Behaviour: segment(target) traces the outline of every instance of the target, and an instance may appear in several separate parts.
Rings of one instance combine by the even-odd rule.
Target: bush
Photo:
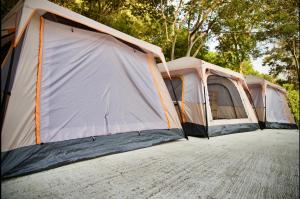
[[[299,124],[299,91],[295,89],[293,84],[283,84],[283,86],[287,91],[288,102],[292,113],[294,116],[295,120],[299,127],[300,122]]]

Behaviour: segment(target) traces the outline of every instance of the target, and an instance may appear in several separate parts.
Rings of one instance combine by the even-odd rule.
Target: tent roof
[[[16,33],[14,46],[16,46],[20,39],[27,26],[30,21],[31,17],[36,13],[42,15],[48,12],[76,22],[84,25],[100,32],[109,34],[117,38],[139,47],[147,52],[151,52],[155,56],[160,58],[166,68],[164,56],[160,47],[154,45],[144,41],[138,39],[119,31],[102,24],[65,8],[57,5],[46,0],[20,0],[12,10],[5,16],[1,22],[2,24],[2,29],[7,30],[15,29]]]
[[[199,59],[192,57],[183,57],[169,62],[167,62],[168,70],[171,71],[184,71],[191,68],[200,69],[204,69],[204,70],[208,69],[217,74],[219,74],[227,77],[236,78],[244,80],[244,78],[242,74],[236,72],[229,69],[218,66]],[[166,71],[163,66],[163,65],[160,64],[158,65],[160,72],[164,72]]]
[[[264,85],[272,87],[277,89],[285,93],[286,93],[286,90],[282,87],[278,85],[272,83],[260,77],[255,76],[251,75],[247,75],[246,77],[245,75],[245,79],[247,83],[247,84],[252,85],[258,84],[264,86]]]

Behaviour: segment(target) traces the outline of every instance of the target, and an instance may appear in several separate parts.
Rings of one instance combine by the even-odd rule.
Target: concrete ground
[[[189,141],[182,140],[147,148],[119,154],[112,155],[81,162],[22,177],[12,179],[2,182],[1,198],[60,198],[64,199],[69,198],[170,198],[238,198],[299,198],[299,132],[295,130],[264,130],[259,131],[215,137],[210,140],[190,137]]]

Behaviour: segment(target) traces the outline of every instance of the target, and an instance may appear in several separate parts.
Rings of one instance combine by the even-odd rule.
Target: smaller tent
[[[195,58],[185,57],[167,62],[172,80],[169,80],[167,72],[160,63],[159,68],[162,74],[179,115],[182,115],[182,125],[186,133],[193,136],[214,136],[232,133],[242,132],[255,130],[259,128],[256,116],[244,90],[247,86],[243,76],[238,73],[209,63]],[[173,81],[173,89],[170,82]]]
[[[245,77],[246,81],[248,85],[250,92],[253,103],[258,116],[259,123],[261,128],[288,128],[290,129],[297,128],[297,126],[289,108],[288,103],[286,97],[286,93],[285,89],[279,86],[269,82],[264,79],[254,76],[250,75]]]

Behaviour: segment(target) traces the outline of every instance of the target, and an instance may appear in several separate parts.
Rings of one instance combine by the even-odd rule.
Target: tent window
[[[285,97],[284,93],[277,89],[267,86],[266,93],[266,120],[269,122],[288,123],[294,123],[293,118],[290,112],[288,104]],[[272,108],[275,107],[277,108]]]
[[[178,101],[181,101],[182,99],[182,79],[178,77],[172,77],[172,80],[168,79],[164,79],[165,83],[170,94],[171,98],[174,102],[176,101],[172,87],[171,82],[172,81],[175,93]]]
[[[8,53],[11,46],[11,42],[8,42],[2,46],[1,49],[1,64],[2,64],[4,60]]]
[[[213,119],[215,120],[222,119],[230,119],[247,118],[247,115],[244,108],[241,98],[237,89],[233,83],[228,79],[224,77],[212,75],[208,77],[208,92],[210,105]]]

